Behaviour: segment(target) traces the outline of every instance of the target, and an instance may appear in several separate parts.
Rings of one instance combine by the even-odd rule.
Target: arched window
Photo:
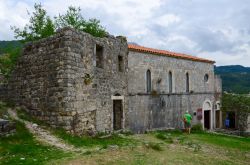
[[[151,91],[151,74],[150,70],[147,70],[146,75],[146,83],[147,89],[147,93],[150,93]]]
[[[190,74],[186,73],[186,92],[189,92],[189,75]]]
[[[172,72],[170,70],[168,75],[169,81],[169,93],[172,93]]]

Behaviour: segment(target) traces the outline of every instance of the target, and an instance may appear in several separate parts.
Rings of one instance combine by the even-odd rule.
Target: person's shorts
[[[185,128],[191,128],[191,123],[185,122]]]

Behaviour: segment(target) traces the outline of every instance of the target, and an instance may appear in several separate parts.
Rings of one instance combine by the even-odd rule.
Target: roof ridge
[[[189,60],[202,62],[211,63],[215,63],[215,61],[210,60],[203,58],[202,58],[195,56],[182,53],[171,52],[171,51],[159,49],[151,48],[143,46],[132,44],[128,44],[128,48],[131,50],[137,51],[139,52],[143,52],[159,55],[163,55],[176,58],[188,59]]]

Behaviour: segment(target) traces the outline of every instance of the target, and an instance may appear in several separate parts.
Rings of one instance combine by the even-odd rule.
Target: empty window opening
[[[99,45],[96,44],[96,51],[95,49],[96,55],[96,67],[101,68],[103,68],[103,47]]]
[[[170,71],[168,75],[169,81],[169,93],[172,93],[172,72]]]
[[[189,92],[189,75],[190,74],[186,73],[186,92]]]
[[[209,76],[208,74],[205,74],[204,78],[204,82],[208,82]]]
[[[150,70],[147,70],[146,75],[146,83],[147,89],[147,93],[150,93],[151,91],[151,74]]]
[[[119,72],[123,72],[124,70],[124,64],[123,57],[119,55],[118,58],[118,68]]]

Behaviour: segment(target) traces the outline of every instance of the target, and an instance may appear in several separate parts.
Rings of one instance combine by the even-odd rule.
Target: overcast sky
[[[250,66],[250,0],[0,0],[0,40],[14,40],[13,33],[10,29],[11,24],[22,28],[29,20],[26,10],[33,11],[33,6],[35,2],[41,2],[44,7],[50,16],[54,16],[66,12],[68,6],[72,5],[81,7],[83,16],[87,19],[93,17],[99,19],[108,32],[114,35],[123,35],[127,37],[129,42],[135,42],[141,45],[149,47],[162,49],[189,54],[217,61],[215,65],[234,65],[238,64],[246,66]]]

